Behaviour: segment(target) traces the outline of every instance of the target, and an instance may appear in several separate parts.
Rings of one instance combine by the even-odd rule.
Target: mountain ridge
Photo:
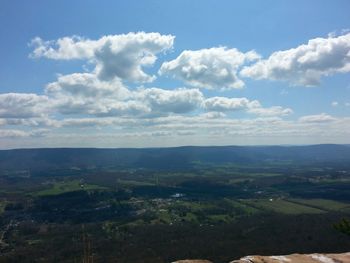
[[[81,168],[105,166],[127,168],[165,169],[178,169],[183,170],[193,168],[195,163],[200,164],[223,164],[227,163],[242,164],[265,164],[284,162],[298,163],[309,162],[321,163],[334,162],[341,163],[350,162],[350,145],[324,144],[319,144],[317,145],[295,146],[187,146],[164,148],[44,148],[0,150],[0,169],[7,170],[16,170],[20,169],[27,170],[46,169],[69,169],[72,167],[77,167]]]

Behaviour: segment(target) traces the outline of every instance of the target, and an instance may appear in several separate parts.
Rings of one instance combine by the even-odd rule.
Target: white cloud
[[[95,73],[103,80],[111,80],[116,77],[126,81],[137,82],[152,82],[156,77],[149,75],[143,71],[143,67],[153,65],[157,58],[156,54],[163,52],[172,48],[175,36],[169,35],[162,35],[158,33],[151,33],[139,32],[117,35],[112,35],[104,36],[97,40],[84,39],[76,36],[61,38],[55,41],[44,41],[38,37],[32,40],[32,44],[34,49],[30,56],[34,58],[45,57],[51,59],[63,60],[80,59],[88,60],[96,64]]]
[[[207,99],[203,101],[203,106],[206,110],[211,111],[225,112],[226,111],[240,111],[240,110],[244,111],[261,116],[284,116],[289,115],[293,113],[292,109],[288,108],[284,108],[280,106],[275,106],[267,108],[262,107],[259,101],[255,100],[250,101],[246,98],[238,98],[216,97],[212,97]]]
[[[197,108],[201,103],[203,99],[203,94],[197,89],[188,89],[184,88],[172,90],[168,90],[157,88],[141,88],[135,91],[129,91],[119,80],[109,81],[100,81],[94,74],[88,73],[77,73],[69,75],[60,76],[57,81],[47,85],[46,92],[50,98],[52,106],[62,114],[86,114],[98,116],[131,116],[138,117],[147,114],[156,115],[174,113],[187,113]]]
[[[334,101],[330,104],[334,107],[336,107],[340,104],[336,101]]]
[[[61,126],[64,127],[84,128],[87,127],[96,127],[100,128],[102,126],[118,125],[119,123],[115,118],[111,118],[108,117],[104,118],[68,118],[61,121]]]
[[[40,117],[20,118],[8,118],[0,119],[0,125],[22,126],[39,127],[59,127],[59,121],[52,119],[47,116],[42,116],[44,117]]]
[[[258,59],[259,55],[254,51],[243,53],[235,49],[229,49],[225,47],[215,47],[217,48],[203,49],[194,51],[188,50],[184,51],[174,60],[163,63],[159,71],[159,74],[163,75],[167,74],[183,81],[187,84],[195,87],[213,89],[211,88],[224,89],[231,89],[242,88],[244,85],[243,81],[238,78],[237,71],[244,63]]]
[[[300,118],[299,119],[300,122],[309,123],[325,123],[332,122],[336,120],[337,119],[325,113],[321,113],[321,114],[314,115],[310,115],[304,116]]]
[[[106,101],[106,103],[102,103],[98,104],[98,108],[97,108],[90,112],[90,114],[92,114],[96,116],[104,117],[115,116],[133,116],[136,118],[139,116],[150,112],[152,110],[143,103],[138,101],[128,100],[130,101],[116,101],[114,102],[110,101]]]
[[[89,73],[77,73],[69,75],[59,76],[57,81],[47,85],[46,92],[49,96],[51,100],[52,106],[62,114],[89,114],[103,116],[116,116],[126,114],[136,114],[140,112],[149,111],[147,107],[138,102],[130,100],[132,93],[117,79],[109,81],[102,81],[96,77],[96,75]]]
[[[102,81],[97,78],[96,75],[89,73],[74,73],[74,74],[59,76],[56,82],[49,83],[46,87],[45,92],[50,95],[55,96],[64,94],[68,94],[77,98],[92,98],[111,97],[124,98],[129,96],[129,92],[127,88],[125,88],[119,80],[107,81]]]
[[[3,138],[12,138],[31,137],[39,137],[43,136],[50,131],[46,130],[47,129],[40,129],[29,131],[18,130],[8,129],[3,129],[1,130],[0,131],[0,139]]]
[[[100,81],[94,74],[88,73],[76,73],[71,75],[59,76],[57,81],[47,85],[46,89],[46,93],[52,98],[53,104],[60,113],[67,114],[96,114],[102,112],[107,112],[106,108],[110,104],[110,98],[119,99],[117,98],[127,96],[128,90],[122,86],[122,84],[117,80],[108,82]],[[107,99],[109,103],[105,103]]]
[[[172,90],[166,90],[157,88],[141,89],[135,93],[135,97],[141,101],[145,103],[151,108],[153,112],[160,113],[166,113],[170,112],[175,113],[187,113],[196,109],[202,103],[203,99],[203,94],[197,89],[187,89],[183,88]]]
[[[0,138],[11,138],[22,137],[26,137],[30,135],[29,133],[21,130],[15,130],[3,129],[5,130],[0,130]]]
[[[200,115],[202,117],[209,119],[213,119],[222,118],[226,117],[226,114],[222,112],[212,111],[208,112],[207,112]]]
[[[136,116],[150,111],[150,109],[145,105],[142,102],[130,100],[126,101],[121,101],[114,99],[104,98],[100,98],[92,99],[94,98],[82,99],[78,100],[68,96],[61,99],[54,101],[55,107],[61,114],[68,115],[76,114],[85,115],[90,115],[103,117],[112,116],[125,116],[132,115]]]
[[[48,100],[47,96],[40,95],[28,93],[4,93],[0,95],[0,118],[26,118],[45,115],[48,111]]]
[[[64,37],[57,40],[45,41],[38,37],[34,38],[29,45],[34,47],[33,51],[30,55],[31,58],[37,58],[44,57],[49,59],[60,60],[83,59],[89,59],[94,57],[94,53],[96,48],[102,44],[97,41],[87,39],[77,36],[70,37]]]
[[[284,108],[280,106],[275,106],[271,107],[265,108],[260,107],[254,108],[249,109],[248,112],[261,116],[285,116],[289,115],[293,113],[293,110],[289,108]]]
[[[203,103],[203,107],[209,111],[220,111],[218,112],[230,111],[245,110],[253,108],[261,107],[260,103],[256,100],[250,101],[246,98],[237,98],[217,97],[213,97],[206,99]]]
[[[254,64],[243,68],[240,73],[241,76],[256,79],[266,79],[287,81],[292,85],[297,85],[314,86],[319,84],[322,77],[332,75],[336,73],[346,73],[350,72],[350,33],[336,37],[320,38],[311,39],[307,44],[301,45],[295,48],[283,51],[278,51],[271,54],[270,57],[265,60],[261,60]]]

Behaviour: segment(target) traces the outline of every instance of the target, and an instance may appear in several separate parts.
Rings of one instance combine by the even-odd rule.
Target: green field
[[[284,214],[313,214],[322,213],[326,212],[322,210],[317,208],[304,205],[291,202],[281,199],[251,199],[249,200],[243,200],[242,203],[244,203],[257,209],[259,209],[265,211],[271,211]]]
[[[144,182],[132,180],[126,180],[118,179],[117,184],[117,186],[128,186],[132,187],[143,186],[153,186],[154,184],[155,183]]]
[[[39,191],[34,193],[35,196],[41,196],[56,195],[65,193],[70,192],[85,190],[85,191],[90,190],[102,190],[107,188],[103,187],[97,185],[82,183],[78,180],[70,180],[72,181],[68,181],[58,182],[54,183],[51,188]]]
[[[290,199],[291,202],[299,204],[305,205],[323,210],[328,211],[339,211],[343,212],[347,211],[350,212],[350,204],[345,203],[337,201],[324,199]]]
[[[226,198],[225,201],[230,204],[233,208],[240,210],[244,213],[250,215],[254,214],[260,211],[260,210],[256,208],[251,206],[244,203],[244,201],[242,202],[238,200],[234,200]]]

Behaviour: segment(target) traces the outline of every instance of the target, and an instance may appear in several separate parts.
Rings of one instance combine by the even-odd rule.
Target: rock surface
[[[336,254],[293,254],[289,255],[271,256],[257,256],[259,255],[251,256],[247,256],[240,259],[231,261],[230,263],[350,263],[350,252],[346,253]],[[212,263],[211,261],[203,260],[179,260],[172,263]]]

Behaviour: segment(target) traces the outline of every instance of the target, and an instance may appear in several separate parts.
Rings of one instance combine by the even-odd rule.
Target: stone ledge
[[[322,254],[318,253],[310,254],[293,254],[289,255],[269,256],[258,256],[260,255],[247,256],[240,259],[231,261],[230,263],[350,263],[350,252],[345,253],[333,254]],[[212,263],[211,261],[205,260],[182,260],[173,262],[171,263]]]

